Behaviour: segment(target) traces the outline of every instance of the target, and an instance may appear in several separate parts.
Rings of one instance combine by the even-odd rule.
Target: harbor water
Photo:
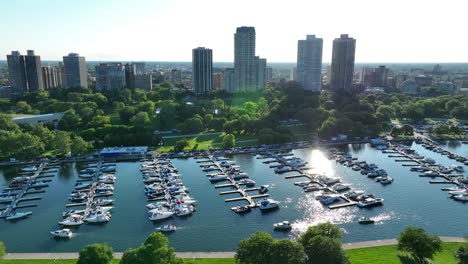
[[[298,174],[294,172],[279,175],[260,159],[248,154],[230,156],[258,185],[268,184],[270,198],[280,201],[280,209],[263,214],[258,208],[241,215],[232,212],[229,208],[246,202],[225,203],[225,199],[238,197],[238,194],[219,195],[230,188],[215,189],[194,159],[173,159],[173,163],[182,175],[185,186],[190,188],[190,196],[197,200],[197,213],[184,218],[175,217],[165,221],[154,223],[148,220],[147,205],[139,162],[126,162],[117,164],[116,180],[114,194],[114,207],[111,221],[103,225],[93,225],[85,224],[72,229],[76,236],[69,240],[55,240],[49,232],[58,228],[58,223],[68,201],[68,197],[78,177],[79,164],[63,164],[58,174],[52,180],[45,193],[33,194],[42,196],[41,200],[25,202],[23,204],[37,204],[37,207],[20,210],[34,212],[29,218],[12,222],[0,219],[0,240],[6,244],[8,252],[77,252],[86,244],[106,242],[117,251],[139,246],[155,227],[165,224],[175,224],[178,230],[168,235],[172,246],[178,251],[234,251],[239,241],[258,231],[266,231],[278,238],[295,238],[312,225],[325,222],[337,223],[342,229],[344,243],[397,237],[402,230],[409,226],[422,227],[432,234],[444,236],[467,236],[468,203],[455,202],[441,188],[453,185],[429,184],[430,178],[424,178],[380,151],[365,144],[344,146],[340,150],[348,152],[359,160],[375,164],[395,179],[391,185],[383,185],[326,157],[325,150],[311,148],[293,150],[294,155],[307,161],[312,173],[318,173],[341,178],[342,182],[351,184],[352,189],[363,190],[385,199],[383,206],[363,210],[355,206],[331,210],[316,201],[313,192],[305,193],[293,183],[305,178],[285,179],[285,176]],[[414,144],[410,146],[421,155],[434,159],[436,163],[445,166],[463,164],[442,155],[425,149],[420,145]],[[16,167],[0,169],[0,189],[8,188],[8,183],[20,170]],[[285,220],[293,222],[293,230],[288,233],[273,232],[273,224]],[[468,156],[468,144],[449,144],[441,146],[459,155]],[[358,219],[363,216],[372,217],[377,221],[374,225],[358,225]],[[464,176],[468,175],[468,166],[464,166]]]

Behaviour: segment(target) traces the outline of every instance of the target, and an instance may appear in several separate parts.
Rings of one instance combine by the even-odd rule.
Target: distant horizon
[[[116,62],[132,62],[136,63],[140,62],[149,63],[158,63],[162,62],[167,63],[190,63],[193,61],[178,61],[156,60],[88,60],[85,55],[86,63],[104,63],[111,62],[109,63]],[[464,62],[439,62],[436,61],[432,62],[355,62],[355,64],[383,64],[381,65],[390,64],[468,64],[468,61]],[[267,64],[277,64],[281,63],[286,64],[295,64],[298,62],[276,61],[271,61],[273,62],[268,61]],[[41,56],[41,62],[62,62],[62,60],[48,59],[43,59]],[[229,63],[233,64],[233,61],[213,61],[213,63]],[[321,64],[331,64],[331,61],[326,61]],[[0,62],[7,62],[7,59],[0,59]],[[35,54],[40,55],[41,54]]]

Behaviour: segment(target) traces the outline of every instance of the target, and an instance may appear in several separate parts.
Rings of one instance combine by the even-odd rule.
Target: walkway
[[[3,259],[71,259],[77,259],[79,255],[75,252],[76,253],[8,253]],[[233,258],[236,252],[177,252],[176,255],[181,258],[189,259],[196,258]],[[379,240],[369,241],[350,243],[343,243],[343,249],[352,249],[373,247],[389,245],[395,245],[398,243],[396,239],[385,239],[383,240]],[[468,240],[462,237],[448,237],[440,236],[441,240],[444,242],[467,242]],[[121,252],[117,252],[113,254],[115,258],[120,259],[123,253]]]

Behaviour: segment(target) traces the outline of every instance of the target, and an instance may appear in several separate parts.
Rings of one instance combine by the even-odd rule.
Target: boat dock
[[[438,153],[463,164],[466,165],[468,165],[468,158],[463,156],[447,150],[434,144],[434,143],[426,141],[427,142],[421,145],[424,147],[424,148],[436,153]]]
[[[234,188],[234,190],[220,192],[220,195],[234,194],[239,193],[240,197],[225,199],[225,202],[232,202],[245,200],[250,208],[254,208],[258,206],[258,203],[253,199],[269,197],[269,194],[250,195],[248,192],[260,191],[258,187],[245,189],[241,187],[244,185],[248,185],[248,183],[238,182],[232,177],[229,169],[235,164],[222,165],[220,162],[229,160],[225,158],[216,158],[213,156],[209,156],[206,159],[197,161],[197,163],[201,163],[199,166],[206,172],[208,168],[213,171],[218,171],[222,174],[227,176],[226,178],[218,181],[227,181],[230,183],[222,184],[218,184],[213,187],[218,188]],[[207,177],[215,177],[214,175],[208,174]],[[241,176],[240,178],[248,178],[248,176]]]
[[[29,177],[26,183],[19,187],[5,188],[5,191],[19,191],[13,196],[15,196],[14,200],[0,212],[0,218],[4,218],[9,216],[13,212],[17,209],[24,208],[32,207],[36,207],[38,204],[19,205],[19,203],[30,201],[34,201],[42,199],[42,196],[26,197],[24,196],[32,194],[44,193],[46,191],[41,189],[49,186],[49,184],[34,185],[38,183],[37,180],[44,177],[44,173],[57,172],[55,169],[51,170],[50,164],[46,162],[42,162],[36,167],[37,169],[33,172],[19,173],[20,176]],[[49,182],[52,180],[45,180],[41,182]],[[56,175],[49,175],[46,177],[53,177]]]
[[[285,179],[303,178],[307,178],[311,182],[320,185],[322,190],[326,190],[332,193],[338,194],[340,197],[340,199],[345,202],[327,206],[330,209],[336,209],[356,205],[357,203],[351,200],[344,195],[336,191],[329,187],[324,183],[316,179],[317,175],[307,172],[312,168],[304,167],[305,163],[301,164],[301,163],[296,164],[291,164],[292,159],[285,159],[284,156],[292,156],[292,153],[278,153],[268,152],[260,154],[260,159],[271,159],[278,163],[279,163],[278,168],[287,168],[282,170],[275,169],[275,174],[280,174],[288,172],[297,172],[300,174],[294,175],[285,176]]]

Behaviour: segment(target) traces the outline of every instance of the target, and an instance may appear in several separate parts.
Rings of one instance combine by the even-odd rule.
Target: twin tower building
[[[234,36],[234,68],[226,68],[224,71],[224,89],[229,92],[236,92],[260,90],[266,87],[270,69],[266,65],[266,60],[255,55],[256,42],[255,27],[238,27]],[[316,92],[320,92],[322,81],[322,65],[323,39],[318,38],[314,35],[308,35],[306,39],[298,41],[297,71],[296,80],[299,86],[306,91]],[[354,72],[355,50],[356,40],[344,34],[333,41],[332,59],[330,77],[330,87],[332,91],[338,92],[342,91],[351,92]],[[211,90],[213,86],[212,81],[212,50],[205,48],[197,48],[192,51],[193,76],[192,74],[194,92],[198,94],[204,94]]]

